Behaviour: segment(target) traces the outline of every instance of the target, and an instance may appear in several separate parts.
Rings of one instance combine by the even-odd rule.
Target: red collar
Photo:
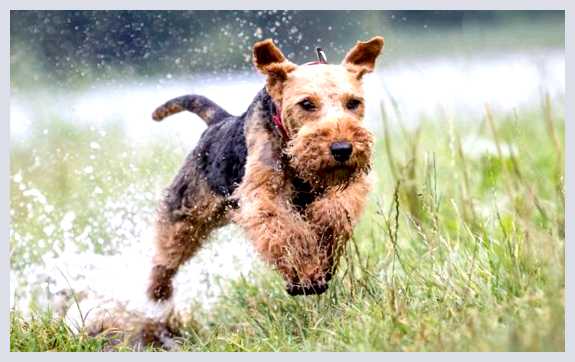
[[[275,105],[275,114],[272,115],[272,119],[276,127],[277,127],[281,134],[284,139],[284,140],[288,140],[289,137],[285,128],[282,121],[281,114],[281,109],[279,106]]]
[[[275,114],[272,115],[272,118],[273,122],[280,132],[284,140],[288,140],[289,136],[283,124],[281,116],[281,107],[279,107],[276,103],[275,105]],[[326,62],[321,60],[317,60],[319,61],[314,61],[303,64],[303,65],[307,65],[326,64]]]

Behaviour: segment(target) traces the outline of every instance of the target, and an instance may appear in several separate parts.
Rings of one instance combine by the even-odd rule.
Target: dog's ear
[[[253,46],[253,63],[260,72],[268,77],[268,92],[275,98],[281,94],[281,84],[287,79],[288,73],[296,69],[297,66],[293,63],[286,59],[280,49],[276,47],[271,39],[266,39],[266,40],[258,42]]]
[[[364,74],[372,72],[375,66],[375,62],[382,50],[384,45],[384,38],[380,36],[376,36],[366,42],[359,41],[346,55],[342,63],[349,71],[356,73],[356,78],[360,79]]]

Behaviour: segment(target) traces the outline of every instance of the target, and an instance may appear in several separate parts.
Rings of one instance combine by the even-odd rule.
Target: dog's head
[[[254,44],[254,63],[258,70],[267,76],[266,88],[281,113],[281,119],[288,140],[284,152],[288,157],[290,165],[299,177],[316,187],[326,187],[340,185],[350,181],[355,175],[368,172],[371,164],[373,136],[362,124],[365,109],[362,85],[362,78],[365,74],[373,71],[376,60],[382,49],[384,42],[382,37],[377,36],[366,42],[358,42],[347,54],[341,64],[296,65],[288,60],[270,39]]]

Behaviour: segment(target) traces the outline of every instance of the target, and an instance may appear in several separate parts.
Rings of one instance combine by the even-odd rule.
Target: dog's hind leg
[[[228,204],[225,198],[211,192],[205,180],[196,174],[186,174],[181,181],[176,179],[165,200],[161,205],[156,225],[156,248],[153,260],[153,264],[147,293],[149,298],[154,301],[162,301],[170,299],[173,293],[172,280],[180,266],[192,257],[198,250],[203,242],[213,230],[227,223]],[[176,186],[185,181],[185,190],[178,194],[179,190]],[[175,200],[180,202],[175,206]]]

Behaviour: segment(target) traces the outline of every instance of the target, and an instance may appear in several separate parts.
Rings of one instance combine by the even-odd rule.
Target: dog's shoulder
[[[281,134],[274,124],[272,119],[276,112],[276,107],[271,97],[264,86],[254,98],[252,102],[243,116],[246,118],[245,123],[246,135],[249,141],[250,138],[265,138],[271,141],[281,141]]]
[[[198,168],[205,178],[212,191],[220,195],[227,197],[231,195],[243,177],[247,154],[246,141],[244,131],[245,117],[233,117],[217,123],[206,129],[193,153]]]

